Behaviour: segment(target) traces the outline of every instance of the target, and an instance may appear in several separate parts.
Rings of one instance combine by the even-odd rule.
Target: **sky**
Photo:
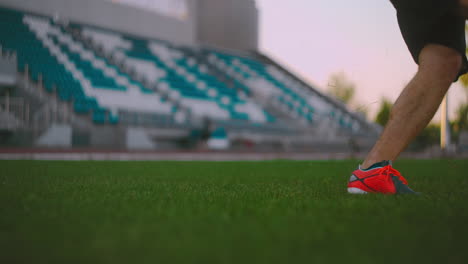
[[[336,72],[344,72],[348,78],[356,84],[357,89],[355,98],[357,102],[364,105],[369,109],[370,117],[374,117],[382,97],[386,97],[394,101],[404,87],[411,79],[417,68],[401,36],[398,25],[394,8],[388,0],[362,0],[356,1],[340,0],[256,0],[260,15],[260,50],[275,59],[281,64],[285,66],[322,91],[327,89],[329,76]],[[458,84],[454,84],[449,92],[450,115],[453,119],[456,107],[465,97],[462,89]],[[437,113],[434,120],[440,119]]]

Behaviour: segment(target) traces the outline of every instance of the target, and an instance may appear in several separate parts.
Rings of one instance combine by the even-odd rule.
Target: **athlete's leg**
[[[462,58],[459,52],[455,50],[441,45],[429,44],[422,49],[419,55],[419,68],[417,73],[398,98],[391,112],[390,118],[382,134],[362,165],[365,168],[383,160],[395,160],[415,136],[419,134],[427,125],[433,117],[449,87],[458,74],[462,64]]]
[[[460,10],[460,15],[461,15],[467,19],[468,19],[468,0],[459,0]]]

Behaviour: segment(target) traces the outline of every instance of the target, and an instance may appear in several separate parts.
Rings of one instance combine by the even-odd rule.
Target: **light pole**
[[[449,101],[448,98],[448,92],[447,94],[442,101],[441,110],[441,121],[440,128],[441,126],[440,144],[442,151],[446,151],[448,147],[449,149],[451,144],[450,139],[450,126],[448,112]]]

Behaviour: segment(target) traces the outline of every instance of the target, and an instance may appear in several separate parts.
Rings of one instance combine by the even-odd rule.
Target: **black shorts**
[[[415,62],[418,63],[418,58],[421,51],[427,44],[439,44],[453,49],[457,51],[462,55],[463,61],[463,65],[459,75],[461,75],[468,72],[468,63],[466,55],[465,24],[465,19],[458,14],[458,0],[390,0],[396,9],[398,21],[402,35]]]

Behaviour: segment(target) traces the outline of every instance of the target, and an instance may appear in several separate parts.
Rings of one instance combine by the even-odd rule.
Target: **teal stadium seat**
[[[45,90],[51,93],[56,92],[59,99],[66,101],[70,101],[74,100],[74,108],[75,112],[82,114],[88,113],[98,107],[95,99],[91,98],[86,98],[82,88],[78,81],[74,79],[70,72],[66,70],[40,41],[36,37],[23,22],[23,14],[20,12],[3,8],[0,8],[0,43],[5,50],[16,51],[18,62],[18,71],[24,72],[27,64],[29,67],[29,71],[31,80],[38,82],[41,76]],[[102,114],[100,111],[96,116],[95,122],[103,122]]]
[[[313,123],[313,116],[314,108],[310,105],[299,95],[291,89],[290,89],[283,83],[274,78],[267,70],[265,64],[259,61],[252,59],[235,55],[226,54],[221,52],[209,50],[205,52],[207,57],[212,54],[229,66],[234,71],[239,74],[245,79],[250,79],[256,76],[264,79],[282,91],[283,95],[287,95],[292,99],[287,99],[282,96],[278,97],[279,102],[285,105],[289,110],[294,112],[303,119],[310,123]],[[236,86],[243,90],[248,94],[250,94],[250,92],[244,84],[236,80]],[[247,67],[250,71],[249,72],[245,71],[239,66],[234,63],[236,60]],[[308,109],[308,111],[303,111],[304,107]],[[270,120],[274,120],[274,118],[266,118]]]
[[[94,97],[86,93],[82,86],[83,80],[77,80],[71,72],[62,64],[36,36],[23,21],[24,13],[0,7],[0,43],[3,49],[17,52],[18,62],[18,71],[25,72],[27,64],[31,80],[36,82],[41,81],[46,91],[50,93],[55,93],[60,100],[72,103],[74,111],[78,114],[90,114],[93,121],[97,124],[117,124],[121,121],[117,113],[111,113],[107,108],[100,105]],[[251,121],[249,114],[240,111],[234,106],[247,103],[239,98],[238,91],[242,91],[247,96],[251,94],[250,89],[243,83],[236,80],[233,85],[229,86],[209,72],[201,71],[198,63],[192,64],[183,49],[164,43],[164,45],[174,50],[180,51],[182,55],[175,63],[187,72],[195,77],[195,81],[180,74],[149,49],[149,40],[132,37],[117,33],[113,34],[119,34],[126,40],[131,42],[131,48],[121,49],[125,56],[152,62],[166,73],[164,77],[158,80],[161,84],[165,82],[170,89],[178,91],[183,98],[194,99],[217,104],[220,109],[226,110],[232,120]],[[59,39],[55,32],[49,32],[47,36],[52,42],[83,75],[91,84],[92,88],[99,88],[125,92],[129,89],[123,85],[119,85],[117,80],[108,76],[103,70],[97,68],[87,59],[82,58],[80,54]],[[140,88],[143,94],[154,94],[155,92],[123,72],[116,66],[111,64],[108,59],[98,56],[92,49],[85,49],[91,52],[95,58],[103,61],[108,69],[114,69],[117,75],[127,79],[130,84]],[[264,67],[258,62],[243,58],[242,62],[259,71],[264,71]],[[272,123],[277,121],[271,114],[260,108],[267,121]],[[244,76],[251,77],[236,65],[235,70]],[[232,60],[232,56],[219,53],[227,61]],[[70,36],[63,28],[56,26],[62,34]],[[202,89],[197,86],[201,82],[206,85],[206,89]],[[82,29],[79,24],[71,24],[77,29]],[[193,53],[189,58],[194,58]]]

